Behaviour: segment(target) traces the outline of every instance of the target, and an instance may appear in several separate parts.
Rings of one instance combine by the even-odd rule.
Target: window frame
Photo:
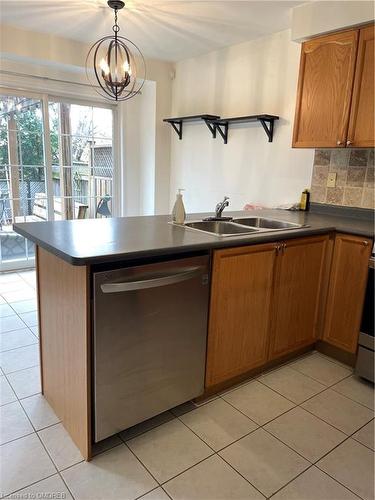
[[[54,194],[53,189],[52,166],[51,141],[49,122],[49,102],[65,102],[65,103],[109,109],[112,111],[112,148],[113,170],[112,212],[115,217],[120,216],[122,204],[121,195],[121,180],[120,155],[121,150],[119,141],[120,137],[119,124],[119,112],[118,105],[109,103],[101,99],[90,97],[75,98],[68,93],[60,92],[53,93],[42,92],[36,92],[27,88],[17,88],[0,85],[0,94],[13,96],[28,97],[40,100],[42,112],[44,150],[45,184],[47,203],[47,221],[54,221],[55,217],[54,211],[53,200]],[[13,261],[8,261],[2,262],[0,257],[0,271],[18,270],[35,266],[35,257],[28,257],[27,243],[25,245],[26,258]]]

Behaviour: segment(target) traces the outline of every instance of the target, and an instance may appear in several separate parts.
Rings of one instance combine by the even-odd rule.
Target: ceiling
[[[196,0],[126,0],[126,8],[119,13],[121,34],[136,43],[147,57],[171,61],[177,61],[209,52],[213,50],[270,34],[290,27],[291,8],[306,2],[300,1]],[[106,4],[106,0],[0,0],[1,22],[7,24],[40,32],[51,33],[68,38],[91,43],[102,36],[110,33],[113,22],[113,12]]]

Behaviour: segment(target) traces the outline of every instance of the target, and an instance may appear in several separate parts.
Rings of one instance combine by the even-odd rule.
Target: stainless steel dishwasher
[[[203,393],[204,387],[209,286],[209,259],[207,255],[189,258],[95,273],[94,281],[94,402],[95,438],[96,442],[158,414]]]

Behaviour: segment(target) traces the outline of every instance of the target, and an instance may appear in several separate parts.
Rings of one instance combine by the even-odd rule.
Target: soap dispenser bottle
[[[186,214],[181,191],[184,191],[184,189],[178,189],[178,192],[176,196],[176,200],[173,208],[172,215],[172,219],[174,223],[179,224],[183,224],[185,220]]]

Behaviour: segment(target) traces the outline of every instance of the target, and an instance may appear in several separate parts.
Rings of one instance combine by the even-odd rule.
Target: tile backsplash
[[[317,149],[315,152],[311,190],[311,202],[320,203],[375,209],[374,196],[374,149],[354,149],[348,148],[346,149]],[[327,187],[327,180],[329,172],[337,174],[335,187]]]

